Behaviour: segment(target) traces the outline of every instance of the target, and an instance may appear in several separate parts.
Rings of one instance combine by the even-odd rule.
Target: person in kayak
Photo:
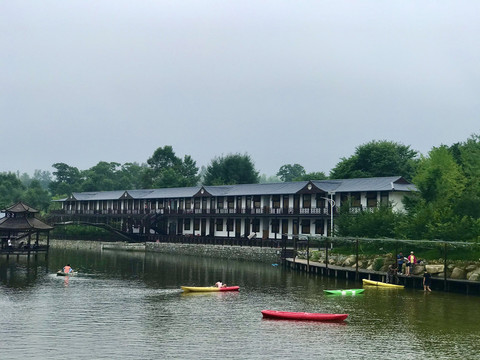
[[[71,264],[67,264],[67,265],[63,267],[63,272],[66,273],[72,273],[73,271],[73,270],[70,265]]]
[[[216,284],[215,282],[215,287],[220,288],[228,287],[227,286],[227,285],[222,283],[220,279],[219,282],[218,280]]]

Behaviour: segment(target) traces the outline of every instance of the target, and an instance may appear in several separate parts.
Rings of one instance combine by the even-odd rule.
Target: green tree
[[[461,168],[465,177],[465,190],[463,193],[459,203],[462,204],[455,209],[457,213],[470,216],[477,219],[480,218],[480,136],[474,134],[465,142],[455,144],[449,149],[457,163]]]
[[[276,175],[284,182],[290,182],[297,178],[300,178],[306,174],[306,172],[303,166],[299,164],[284,164],[286,165],[282,165]]]
[[[148,168],[143,173],[143,187],[150,188],[188,187],[197,185],[199,177],[198,174],[198,168],[195,161],[189,155],[185,155],[183,160],[175,155],[172,147],[167,145],[163,147],[158,148],[151,157],[147,160]]]
[[[120,182],[120,171],[119,173],[120,164],[115,162],[107,162],[101,161],[96,165],[89,169],[82,172],[82,177],[84,180],[81,186],[81,191],[103,191],[122,190]]]
[[[407,180],[411,180],[415,171],[417,152],[404,145],[389,141],[384,140],[382,141],[374,141],[358,146],[354,154],[348,158],[344,158],[330,171],[330,178],[335,179],[363,178],[367,177],[404,176]]]
[[[22,195],[22,201],[36,209],[45,212],[47,211],[50,205],[51,201],[51,197],[48,191],[43,188],[39,180],[32,180],[26,191]]]
[[[11,172],[6,173],[0,173],[0,209],[4,209],[9,206],[17,202],[22,200],[22,196],[26,188],[15,174]]]
[[[142,184],[143,174],[147,171],[147,166],[144,164],[139,164],[135,162],[131,163],[126,163],[122,165],[119,171],[119,189],[138,189],[142,188]]]
[[[301,176],[294,178],[293,181],[300,181],[319,180],[326,180],[328,177],[322,172],[314,172],[310,173],[307,173]]]
[[[341,206],[341,212],[335,223],[336,233],[340,236],[366,237],[369,238],[394,238],[396,234],[395,230],[400,219],[403,215],[402,213],[394,212],[391,205],[383,205],[368,211],[362,211],[352,214],[349,210],[349,206]]]
[[[34,172],[33,179],[38,181],[39,182],[42,189],[47,190],[49,189],[49,185],[52,180],[51,174],[49,171],[45,171],[37,169]]]
[[[268,176],[265,174],[261,174],[259,178],[259,183],[277,183],[281,182],[280,178],[276,176]]]
[[[475,220],[470,217],[459,213],[455,210],[459,206],[465,189],[466,179],[452,154],[446,146],[441,146],[430,151],[427,157],[422,157],[418,165],[418,169],[413,181],[419,190],[419,194],[406,202],[408,213],[403,222],[399,226],[399,232],[404,236],[420,239],[437,239],[454,241],[459,240],[471,240],[474,235]],[[464,227],[468,225],[468,230]]]
[[[429,157],[422,157],[418,165],[417,173],[413,180],[415,184],[420,191],[422,196],[425,201],[442,205],[448,205],[457,200],[461,195],[465,188],[466,179],[462,173],[460,168],[446,146],[442,146],[437,148],[434,147],[429,153]]]
[[[57,170],[53,172],[55,179],[50,183],[49,187],[51,192],[53,196],[60,195],[68,195],[74,192],[80,191],[81,185],[83,181],[80,171],[76,167],[72,167],[64,163],[56,163],[51,166]]]
[[[205,173],[204,182],[205,185],[224,185],[258,183],[259,181],[259,173],[255,168],[254,164],[249,155],[233,154],[214,158],[208,166]]]

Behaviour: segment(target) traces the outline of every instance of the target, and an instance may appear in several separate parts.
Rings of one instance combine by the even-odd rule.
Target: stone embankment
[[[146,245],[146,251],[156,252],[175,255],[184,255],[204,257],[213,257],[225,259],[253,261],[258,262],[275,263],[280,261],[280,249],[263,247],[229,246],[194,244],[160,243],[152,242],[148,242]]]
[[[74,249],[86,249],[136,251],[141,251],[161,253],[175,255],[183,255],[203,257],[213,257],[225,259],[250,261],[270,263],[275,263],[280,262],[280,249],[263,247],[231,246],[226,246],[195,244],[163,243],[151,242],[134,244],[123,242],[113,242],[103,243],[99,241],[65,240],[56,240],[54,239],[50,241],[50,246],[57,248]]]
[[[451,279],[476,281],[480,281],[480,263],[461,261],[452,261],[448,260],[446,269],[447,277]],[[358,268],[386,272],[390,264],[396,264],[396,257],[392,254],[386,254],[381,256],[376,255],[370,256],[359,255]],[[443,258],[436,260],[422,260],[413,268],[413,275],[422,275],[426,269],[432,276],[439,277],[444,277],[445,266]],[[356,255],[342,255],[328,253],[328,261],[329,265],[333,265],[347,267],[356,267]],[[311,251],[310,260],[322,263],[325,263],[325,251]],[[302,259],[306,259],[306,251],[300,251],[297,256]]]

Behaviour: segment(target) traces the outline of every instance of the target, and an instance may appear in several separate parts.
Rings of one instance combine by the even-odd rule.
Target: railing
[[[165,208],[152,210],[148,209],[131,209],[115,210],[111,209],[101,210],[53,210],[49,213],[53,215],[116,215],[142,215],[146,214],[169,215],[248,215],[252,214],[257,215],[330,215],[330,207],[314,208],[297,208],[293,207],[285,208],[276,208],[264,207],[262,208],[220,209],[177,209]],[[351,208],[351,212],[358,212],[364,209],[360,207],[358,208]],[[337,208],[334,208],[334,213],[338,213]]]
[[[224,237],[181,235],[165,235],[152,234],[144,236],[144,240],[148,242],[176,243],[187,244],[204,244],[209,245],[240,246],[250,246],[263,247],[280,248],[288,246],[293,246],[294,240],[289,240],[285,238],[271,239],[263,239],[254,237],[250,239],[247,237]]]

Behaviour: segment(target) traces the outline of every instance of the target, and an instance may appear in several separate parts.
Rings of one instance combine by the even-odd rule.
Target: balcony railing
[[[234,214],[243,215],[301,215],[330,215],[330,207],[314,208],[297,208],[293,207],[285,208],[277,208],[263,207],[261,208],[247,208],[225,209],[174,209],[170,208],[154,209],[113,209],[91,210],[87,209],[77,210],[52,210],[50,214],[57,215],[116,215],[135,215],[155,214],[162,215],[236,215]],[[351,208],[352,213],[358,212],[362,210],[361,206],[360,208]],[[334,213],[337,213],[337,208],[334,207]]]

